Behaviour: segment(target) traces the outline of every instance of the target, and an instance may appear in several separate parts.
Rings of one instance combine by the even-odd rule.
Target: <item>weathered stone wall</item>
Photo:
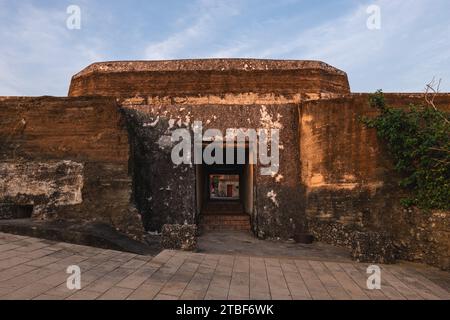
[[[220,129],[225,136],[226,129],[240,128],[257,129],[280,129],[280,140],[281,144],[279,172],[273,176],[264,176],[260,174],[261,165],[255,167],[255,202],[253,219],[256,233],[261,237],[281,237],[288,238],[301,228],[304,217],[302,209],[302,187],[300,181],[297,126],[298,108],[297,104],[275,105],[147,105],[144,99],[138,105],[136,98],[124,102],[123,107],[131,125],[136,146],[133,153],[139,160],[135,163],[143,163],[136,178],[147,182],[138,184],[134,187],[145,186],[145,190],[135,191],[138,196],[139,209],[149,217],[151,227],[157,231],[166,223],[176,224],[191,223],[195,220],[196,205],[195,196],[195,166],[183,165],[175,166],[170,159],[173,144],[171,140],[172,131],[178,128],[192,128],[194,121],[202,121],[204,133],[208,129]]]
[[[59,219],[95,220],[109,223],[120,228],[127,224],[131,192],[131,179],[128,173],[129,145],[125,122],[114,99],[106,98],[61,98],[45,97],[39,98],[7,97],[0,98],[0,178],[3,183],[0,193],[0,203],[10,203],[34,205],[34,216]]]
[[[372,130],[367,130],[360,120],[361,115],[371,116],[375,110],[371,110],[364,98],[357,102],[349,97],[336,99],[302,103],[300,109],[300,147],[301,177],[306,189],[306,212],[308,216],[312,216],[321,220],[338,220],[344,224],[354,223],[360,225],[370,222],[372,216],[380,212],[385,212],[393,204],[384,202],[385,197],[379,193],[380,187],[389,188],[387,179],[391,172],[389,160],[385,157],[381,146],[377,142],[376,132]],[[376,203],[367,201],[379,195],[380,201]],[[377,223],[379,219],[374,219],[372,223]]]
[[[162,225],[173,224],[195,223],[195,172],[193,166],[177,166],[173,164],[171,158],[172,146],[168,120],[159,118],[147,113],[125,107],[124,112],[127,119],[131,145],[131,164],[133,179],[133,188],[134,200],[139,210],[143,215],[143,221],[146,229],[152,232],[161,232]]]
[[[345,73],[322,62],[314,61],[290,61],[239,59],[201,59],[197,60],[147,61],[113,62],[97,63],[90,66],[73,77],[68,96],[81,96],[94,95],[120,97],[149,96],[163,97],[207,95],[218,95],[247,93],[268,94],[291,96],[303,93],[349,93],[349,86],[347,77]]]
[[[34,206],[33,213],[34,217],[45,217],[46,214],[52,214],[55,207],[78,205],[83,202],[82,196],[83,182],[83,164],[65,160],[67,161],[48,161],[40,163],[32,161],[22,162],[0,162],[0,198],[4,204],[21,205],[19,206],[30,205]]]
[[[399,200],[404,196],[398,186],[399,177],[395,173],[393,166],[387,153],[378,139],[375,130],[368,129],[361,123],[361,117],[375,115],[377,111],[368,105],[369,94],[353,94],[341,98],[326,100],[303,102],[299,110],[301,179],[306,189],[306,212],[311,232],[320,240],[339,245],[350,246],[352,241],[351,234],[354,230],[367,231],[389,232],[397,243],[409,243],[405,245],[398,245],[401,257],[422,256],[424,261],[432,261],[436,265],[445,268],[443,253],[450,248],[448,224],[441,220],[435,222],[439,235],[433,236],[429,227],[426,236],[421,236],[423,220],[419,223],[416,218],[407,223]],[[385,94],[388,104],[398,107],[406,106],[411,103],[424,104],[423,94]],[[450,94],[441,94],[435,100],[436,104],[444,110],[450,110]],[[418,241],[411,241],[410,237],[422,239]],[[434,257],[424,257],[434,251]],[[436,248],[431,251],[430,246]]]
[[[169,225],[167,224],[162,227],[161,238],[161,245],[163,249],[177,250],[192,251],[196,250],[197,246],[197,238],[198,230],[197,225],[190,225],[186,224],[182,225]]]
[[[281,129],[280,169],[274,176],[261,176],[262,165],[254,166],[254,185],[252,221],[255,233],[260,237],[290,238],[302,231],[305,223],[318,240],[349,247],[356,242],[364,246],[364,239],[388,239],[392,234],[398,257],[405,259],[423,261],[449,270],[449,217],[447,212],[432,212],[408,211],[400,207],[401,192],[390,159],[373,130],[367,129],[360,121],[361,116],[374,116],[376,111],[368,106],[368,94],[351,94],[346,74],[322,62],[237,59],[111,62],[93,64],[72,78],[69,95],[77,98],[0,98],[0,218],[14,215],[8,209],[12,205],[33,206],[35,217],[58,219],[97,220],[106,222],[128,233],[135,233],[140,223],[137,210],[130,207],[130,197],[142,215],[146,230],[160,232],[164,224],[193,224],[197,222],[199,209],[196,200],[196,167],[192,165],[174,165],[171,160],[172,147],[171,134],[177,128],[192,128],[193,121],[202,121],[203,130],[236,128],[257,129]],[[388,103],[397,106],[423,102],[423,96],[418,94],[386,94]],[[450,111],[450,94],[440,94],[434,102]],[[357,252],[359,257],[364,257],[366,252]]]
[[[450,212],[436,211],[426,211],[414,208],[399,210],[397,216],[392,221],[392,232],[395,236],[395,245],[398,249],[399,258],[412,261],[424,262],[439,267],[444,270],[450,270]]]

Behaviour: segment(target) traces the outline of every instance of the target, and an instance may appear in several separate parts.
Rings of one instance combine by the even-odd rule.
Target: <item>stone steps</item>
[[[235,202],[217,201],[215,202],[210,202],[208,203],[203,207],[202,214],[207,215],[245,215],[244,210],[243,204],[239,202]]]
[[[224,230],[243,231],[251,231],[250,215],[239,215],[233,214],[229,214],[207,215],[202,216],[200,225],[202,231]]]

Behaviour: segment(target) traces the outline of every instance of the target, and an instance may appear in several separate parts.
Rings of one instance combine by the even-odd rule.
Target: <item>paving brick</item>
[[[366,300],[370,299],[366,293],[351,279],[339,265],[338,263],[330,262],[323,262],[331,272],[334,277],[345,290],[353,300]]]
[[[207,291],[205,296],[205,300],[226,300],[228,297],[229,293],[228,289],[211,285]]]
[[[210,285],[211,286],[220,288],[228,290],[230,286],[232,277],[231,276],[227,276],[215,274],[212,279]]]
[[[6,269],[0,272],[0,283],[15,277],[21,276],[31,271],[36,269],[36,267],[22,264],[11,268]]]
[[[10,293],[5,296],[2,297],[2,299],[13,300],[30,300],[44,293],[54,286],[50,284],[40,283],[34,283],[34,284],[23,287]]]
[[[61,300],[67,298],[77,292],[77,290],[69,290],[66,283],[64,283],[60,285],[51,289],[50,289],[43,294],[44,295],[54,296],[57,297],[57,300]],[[84,287],[82,282],[82,284],[82,290]]]
[[[267,266],[267,274],[270,292],[272,299],[287,299],[287,297],[290,297],[290,292],[283,273],[280,266]]]
[[[129,289],[117,287],[113,287],[106,292],[97,299],[100,300],[123,300],[127,298],[133,291],[132,289]]]
[[[101,293],[93,291],[85,290],[80,290],[82,291],[78,291],[72,295],[65,299],[70,300],[93,300],[98,298],[101,294]]]
[[[383,269],[382,270],[382,281],[385,282],[385,281],[393,287],[403,296],[407,299],[410,300],[423,300],[423,297],[413,290],[390,272],[385,268]]]
[[[93,291],[101,293],[105,292],[114,286],[122,280],[132,273],[132,270],[123,268],[123,269],[119,268],[107,274],[99,279],[94,281],[86,287],[88,291]]]
[[[41,295],[40,295],[33,299],[34,300],[46,300],[50,301],[63,300],[63,298],[59,296],[55,296],[47,294],[43,294]]]
[[[328,300],[332,299],[332,298],[327,290],[307,261],[300,260],[296,260],[295,263],[297,267],[299,273],[302,279],[308,290],[309,294],[313,300]]]
[[[310,261],[309,263],[312,268],[319,279],[332,298],[336,300],[347,300],[351,299],[350,295],[347,292],[334,277],[330,271],[326,267],[322,262],[318,261]]]
[[[16,251],[21,252],[32,252],[49,246],[49,244],[43,243],[39,241],[35,242],[30,245],[21,247],[16,249]]]
[[[250,290],[250,300],[271,300],[271,296],[269,292],[262,292],[254,291]]]
[[[383,292],[383,290],[379,290],[377,289],[371,290],[367,288],[367,283],[368,275],[365,273],[364,275],[359,269],[355,268],[353,264],[348,264],[340,263],[341,268],[347,273],[368,297],[372,300],[388,300],[388,298]],[[350,299],[349,295],[346,299]]]
[[[270,292],[269,285],[267,277],[266,272],[262,273],[250,273],[250,291],[263,292]]]
[[[180,298],[180,300],[204,300],[205,296],[205,293],[202,291],[198,291],[186,289],[183,293]]]
[[[285,279],[292,298],[296,300],[308,300],[312,299],[312,298],[305,283],[302,278],[298,272],[284,272]]]
[[[31,266],[40,267],[48,265],[56,262],[60,260],[59,258],[44,256],[46,257],[38,258],[40,259],[35,259],[26,263],[26,265]]]
[[[20,248],[20,246],[12,243],[8,243],[0,245],[0,252],[3,252],[11,250]]]
[[[444,294],[439,290],[432,285],[429,285],[430,281],[422,279],[415,274],[411,277],[411,273],[406,274],[396,267],[392,267],[388,269],[393,275],[399,279],[423,298],[427,300],[433,300],[444,299],[448,300],[450,296],[450,293]]]
[[[29,258],[17,257],[14,257],[0,261],[0,270],[7,269],[24,263],[30,261],[30,259]]]
[[[0,252],[0,261],[3,260],[9,259],[9,258],[22,256],[21,254],[14,250],[10,250],[8,251]]]
[[[142,269],[140,269],[131,274],[122,280],[116,286],[131,289],[136,289],[148,279],[150,278],[153,273],[157,271],[157,269],[155,268],[145,267]]]
[[[449,292],[431,280],[434,276],[427,278],[421,269],[401,265],[391,266],[382,266],[382,290],[368,290],[366,286],[367,275],[366,271],[367,265],[350,262],[346,263],[340,262],[302,260],[225,255],[215,255],[168,250],[162,252],[154,258],[145,256],[61,243],[56,243],[25,237],[7,235],[0,233],[0,299],[73,300],[84,300],[101,299],[124,300],[179,299],[183,300],[218,299],[240,300],[299,299],[450,299]],[[81,278],[82,290],[76,291],[69,290],[66,285],[68,275],[65,268],[70,265],[79,265],[82,271]]]
[[[153,299],[156,300],[178,300],[178,297],[164,294],[159,294]]]
[[[138,269],[146,263],[146,261],[134,258],[133,258],[121,266],[124,268]]]
[[[180,297],[183,292],[189,283],[185,282],[181,282],[177,281],[169,280],[163,287],[160,292],[162,294],[170,295]]]
[[[192,279],[189,284],[188,283],[187,289],[195,291],[202,291],[206,292],[210,284],[211,281],[212,280],[201,277],[200,278],[198,274],[196,274]]]
[[[38,268],[24,274],[7,280],[0,283],[0,287],[12,289],[16,290],[38,281],[41,279],[53,274],[57,272],[53,271],[55,270],[45,268]]]
[[[150,300],[154,299],[161,289],[163,285],[148,284],[144,284],[140,286],[127,297],[128,300]]]

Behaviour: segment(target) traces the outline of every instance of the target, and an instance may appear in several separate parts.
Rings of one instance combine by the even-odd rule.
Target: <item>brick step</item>
[[[251,226],[250,225],[246,226],[237,226],[219,225],[203,225],[200,227],[201,231],[249,231],[251,230]]]
[[[249,219],[250,218],[249,215],[245,214],[238,214],[230,212],[229,213],[227,212],[228,213],[212,214],[208,214],[202,213],[202,218],[206,220],[239,220],[244,221]]]
[[[206,215],[202,216],[200,225],[203,230],[244,230],[248,231],[251,229],[250,216],[248,215]]]
[[[207,216],[203,216],[202,218],[202,222],[209,223],[213,223],[232,222],[249,222],[251,218],[247,215],[209,215]]]
[[[228,212],[212,213],[203,212],[202,215],[205,217],[212,217],[219,216],[230,217],[234,217],[245,216],[245,213]]]
[[[238,202],[228,202],[224,201],[226,202],[209,202],[205,204],[201,213],[205,214],[230,215],[228,214],[237,215],[245,215],[244,210],[242,203]]]

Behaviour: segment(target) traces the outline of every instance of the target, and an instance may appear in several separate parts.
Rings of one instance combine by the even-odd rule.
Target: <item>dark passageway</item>
[[[231,150],[224,147],[224,164],[215,164],[209,165],[204,163],[196,166],[197,192],[197,213],[200,219],[203,229],[237,230],[250,230],[250,219],[253,209],[253,165],[249,163],[248,146],[240,147],[236,145],[233,151],[235,158],[234,164],[226,164],[226,154]],[[245,152],[245,164],[237,164],[237,158],[238,152]]]

